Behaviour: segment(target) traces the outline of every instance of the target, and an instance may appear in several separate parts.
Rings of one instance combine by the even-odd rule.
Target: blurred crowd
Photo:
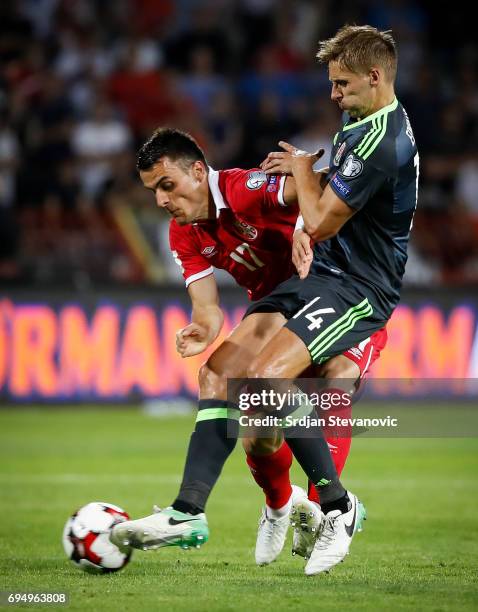
[[[330,98],[326,69],[316,65],[317,41],[332,35],[344,23],[369,23],[383,29],[392,29],[399,46],[398,96],[410,116],[421,155],[419,204],[416,214],[406,278],[408,285],[429,286],[478,282],[478,49],[472,20],[461,19],[459,14],[435,8],[436,3],[416,0],[199,0],[0,0],[0,283],[34,284],[64,283],[80,288],[101,283],[159,283],[177,280],[179,271],[167,252],[167,220],[155,206],[151,194],[142,188],[135,169],[135,152],[157,125],[172,125],[195,135],[213,167],[256,167],[281,138],[309,150],[322,146],[327,150],[341,118]]]

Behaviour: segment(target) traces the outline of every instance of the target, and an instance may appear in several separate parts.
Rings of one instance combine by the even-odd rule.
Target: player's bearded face
[[[368,115],[373,105],[373,91],[370,84],[370,80],[367,74],[351,72],[337,63],[333,61],[329,63],[329,79],[332,83],[331,97],[338,105],[341,110],[346,111],[352,118],[362,118]]]
[[[165,157],[154,164],[153,168],[140,172],[140,177],[145,187],[154,192],[157,206],[166,210],[171,217],[181,226],[199,220],[208,218],[208,193],[207,172],[202,162],[195,162],[189,166],[177,161],[173,161]]]

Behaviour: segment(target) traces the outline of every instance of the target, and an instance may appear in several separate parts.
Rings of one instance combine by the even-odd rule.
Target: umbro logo
[[[215,254],[215,245],[211,245],[206,247],[200,252],[207,257],[210,257]]]
[[[348,352],[355,356],[357,358],[361,359],[363,356],[363,352],[357,347],[352,347]]]

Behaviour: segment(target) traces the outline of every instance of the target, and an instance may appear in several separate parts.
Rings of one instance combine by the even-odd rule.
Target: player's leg
[[[315,544],[323,518],[318,491],[313,482],[309,480],[307,496],[297,496],[294,500],[291,510],[291,522],[293,529],[292,554],[309,559]],[[355,360],[348,359],[347,352],[330,359],[321,365],[316,367],[314,373],[316,377],[329,381],[332,387],[328,386],[323,390],[334,394],[341,397],[344,390],[353,393],[355,381],[360,378],[361,372],[360,367]],[[339,433],[335,430],[325,430],[324,434],[339,478],[340,477],[349,453],[351,444],[351,432],[342,427]],[[334,407],[334,412],[344,418],[351,413],[349,402]]]
[[[249,378],[270,379],[278,391],[283,380],[289,389],[288,381],[296,378],[311,365],[310,354],[305,344],[298,335],[285,327],[280,329],[249,366],[247,374]],[[310,438],[294,438],[291,434],[298,432],[285,429],[286,438],[296,458],[308,476],[321,490],[323,503],[334,503],[346,495],[345,489],[340,484],[325,438],[321,436]],[[310,407],[311,414],[314,407]],[[278,381],[273,379],[283,379]]]
[[[188,546],[199,545],[208,539],[208,530],[204,510],[208,497],[226,461],[237,441],[237,422],[239,411],[236,405],[227,402],[227,377],[244,377],[248,365],[257,353],[284,323],[284,317],[278,313],[253,313],[244,319],[239,325],[211,356],[200,372],[200,397],[195,428],[190,440],[182,482],[179,493],[171,508],[138,520],[124,522],[114,528],[111,537],[115,543],[125,545],[126,541],[133,547],[144,549],[173,545]]]
[[[337,380],[346,380],[348,384],[356,382],[354,386],[349,385],[353,400],[363,380],[374,363],[379,357],[387,342],[387,331],[385,327],[374,333],[368,338],[347,350],[341,355],[332,358],[316,368],[315,376],[332,381]],[[327,431],[326,436],[337,471],[340,476],[349,455],[351,444],[351,428],[343,428],[338,431]],[[317,490],[313,484],[309,482],[308,492],[309,499],[318,503],[320,502]],[[337,408],[345,418],[351,413],[351,403]]]
[[[281,431],[277,429],[272,432],[271,437],[263,438],[246,437],[241,440],[246,456],[246,461],[253,477],[264,493],[266,501],[266,510],[269,516],[275,519],[285,516],[290,510],[290,499],[292,491],[289,478],[289,470],[292,464],[293,455],[285,442]]]
[[[284,430],[289,445],[299,463],[309,478],[319,488],[324,516],[320,524],[320,534],[315,542],[311,557],[306,566],[306,573],[310,574],[328,570],[343,559],[347,553],[355,526],[358,501],[355,495],[345,490],[338,477],[326,440],[320,430],[315,437],[299,437],[301,432],[292,427]],[[273,338],[253,362],[248,371],[248,378],[273,379],[295,379],[310,363],[310,353],[302,340],[287,328],[283,328]],[[299,408],[301,417],[309,410],[311,415],[314,410],[313,406],[305,406]],[[281,382],[274,381],[275,391],[284,391]]]
[[[243,439],[249,467],[254,478],[266,495],[266,505],[262,513],[256,546],[256,562],[260,564],[272,562],[283,548],[289,524],[289,514],[292,504],[292,487],[290,482],[289,471],[292,461],[292,454],[281,433],[277,431],[273,438],[260,438],[250,445],[251,440]],[[227,379],[244,377],[253,358],[285,323],[285,318],[278,313],[251,313],[222,345],[215,351],[201,369],[199,377],[200,393],[198,417],[223,408],[227,397]],[[218,477],[223,464],[236,441],[230,437],[231,429],[236,425],[225,420],[205,419],[198,422],[191,438],[181,489],[172,509],[195,515],[203,511],[205,501],[199,506],[194,496],[204,491],[204,483],[213,483]],[[297,492],[304,495],[304,490],[297,488]]]
[[[181,487],[172,507],[178,511],[196,514],[203,511],[209,494],[217,479],[227,458],[234,448],[237,438],[237,421],[239,414],[237,406],[227,401],[227,379],[244,377],[248,366],[255,356],[284,324],[285,318],[279,313],[262,312],[248,315],[222,344],[215,351],[201,368],[199,376],[200,397],[196,425],[191,437]]]
[[[242,442],[246,454],[248,466],[255,481],[263,490],[265,497],[265,505],[262,509],[259,523],[255,549],[255,560],[258,565],[267,565],[276,560],[284,546],[290,522],[290,513],[292,508],[293,500],[307,495],[303,489],[291,485],[289,473],[293,457],[280,429],[276,429],[272,437],[264,438],[243,438]]]
[[[316,377],[329,381],[327,385],[327,391],[332,392],[336,389],[340,394],[343,392],[349,392],[351,396],[355,390],[355,382],[360,379],[361,373],[359,365],[347,357],[347,352],[332,358],[316,368]],[[335,430],[325,430],[325,436],[338,474],[340,477],[350,450],[351,442],[351,432],[343,428],[339,431]],[[351,411],[351,404],[347,402],[333,408],[334,413],[340,413],[340,415],[345,417],[349,415]],[[309,480],[308,489],[308,498],[317,503],[320,503],[318,491],[313,483]],[[339,388],[335,389],[335,382]],[[345,386],[339,382],[344,381]]]
[[[322,519],[317,490],[313,483],[309,480],[309,495],[300,487],[290,485],[289,469],[292,463],[292,454],[285,440],[281,429],[277,429],[273,438],[249,437],[241,439],[247,455],[247,462],[256,481],[263,490],[266,498],[266,504],[261,513],[255,551],[255,557],[257,565],[266,565],[276,560],[283,548],[288,530],[289,518],[294,527],[292,552],[306,558],[310,556],[317,534],[317,528]],[[301,375],[306,378],[317,376],[331,380],[341,378],[353,383],[360,374],[360,370],[357,364],[343,356],[337,356],[317,368],[310,368]],[[345,463],[350,447],[351,436],[334,435],[331,431],[326,438],[339,477]]]
[[[247,461],[255,479],[266,495],[266,509],[272,517],[278,518],[286,512],[282,509],[290,497],[290,487],[280,486],[279,476],[290,468],[292,461],[292,454],[286,443],[281,430],[276,430],[273,438],[246,437],[241,440],[247,455]],[[328,360],[320,366],[312,366],[302,373],[300,377],[311,378],[316,377],[331,381],[346,381],[346,389],[353,393],[372,365],[378,358],[387,341],[387,328],[383,328],[355,346]],[[351,431],[343,427],[339,432],[335,430],[326,432],[326,439],[339,477],[346,462],[351,447]],[[308,495],[310,500],[319,503],[318,491],[309,480]],[[350,402],[346,406],[336,407],[345,416],[350,413]]]
[[[355,346],[345,351],[342,355],[332,358],[317,368],[316,375],[331,381],[347,380],[347,388],[351,388],[351,393],[355,393],[372,365],[379,357],[387,341],[387,330],[383,328]],[[291,513],[291,522],[294,528],[292,552],[308,559],[312,553],[318,533],[318,529],[323,517],[320,508],[320,499],[316,488],[313,483],[309,481],[307,498],[302,497],[294,503]],[[334,431],[328,431],[326,437],[339,477],[347,460],[351,444],[351,427],[347,426]],[[336,407],[341,417],[346,418],[351,415],[351,402],[346,403],[348,404]],[[363,522],[366,518],[366,511],[364,506],[360,505],[358,509],[361,514],[357,523],[357,531],[361,531]]]
[[[362,341],[383,326],[384,320],[374,313],[374,309],[369,299],[344,280],[331,281],[330,277],[313,276],[305,280],[300,294],[305,303],[288,321],[285,327],[276,334],[251,365],[248,373],[251,378],[274,379],[296,378],[311,362],[317,363],[334,356]],[[306,567],[306,573],[311,574],[326,571],[343,559],[347,552],[358,521],[357,511],[359,503],[355,495],[344,490],[340,482],[325,439],[320,429],[315,437],[307,437],[292,428],[285,428],[286,438],[296,458],[306,473],[318,488],[325,517],[310,560]],[[313,412],[313,407],[306,403],[291,415],[303,416]],[[284,381],[274,381],[274,385],[281,385]]]

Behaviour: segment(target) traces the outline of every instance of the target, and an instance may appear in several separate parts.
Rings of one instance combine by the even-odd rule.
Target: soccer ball
[[[77,511],[67,520],[63,532],[63,544],[67,557],[80,569],[96,573],[102,573],[118,571],[126,565],[131,557],[131,549],[125,549],[121,550],[109,540],[109,535],[113,526],[130,518],[128,514],[121,508],[112,504],[101,502],[93,502],[84,506]]]

